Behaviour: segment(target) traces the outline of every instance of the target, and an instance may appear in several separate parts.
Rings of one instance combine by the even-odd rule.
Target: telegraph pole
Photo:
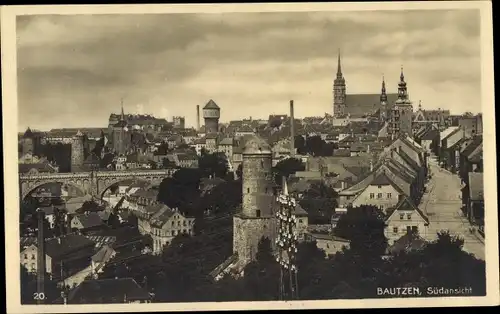
[[[280,208],[276,215],[278,222],[278,236],[276,240],[276,243],[279,249],[279,254],[277,261],[280,265],[280,300],[289,300],[298,299],[298,287],[296,258],[298,238],[296,227],[296,218],[294,214],[296,203],[295,199],[291,197],[288,193],[286,178],[283,177],[282,193],[278,197]],[[285,288],[287,282],[288,282],[289,288]]]

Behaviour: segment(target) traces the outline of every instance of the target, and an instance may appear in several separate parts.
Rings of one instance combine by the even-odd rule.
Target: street
[[[461,189],[460,191],[461,182],[460,178],[456,175],[444,169],[440,168],[434,159],[429,159],[429,168],[432,178],[429,182],[426,194],[424,194],[419,207],[427,216],[430,222],[429,229],[424,237],[428,240],[436,240],[438,231],[447,230],[453,235],[458,235],[464,239],[464,250],[475,255],[479,259],[485,260],[485,252],[484,239],[480,237],[477,233],[471,233],[469,228],[471,227],[468,221],[463,215],[461,211]]]

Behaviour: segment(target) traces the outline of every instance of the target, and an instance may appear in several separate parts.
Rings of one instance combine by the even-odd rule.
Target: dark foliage
[[[379,256],[384,253],[387,248],[387,241],[384,234],[385,223],[383,214],[381,210],[375,206],[363,205],[364,206],[349,208],[346,214],[342,215],[339,220],[335,229],[335,234],[351,241],[350,247],[353,252],[364,256]]]
[[[202,177],[213,177],[226,178],[228,171],[228,163],[226,158],[224,154],[219,152],[211,153],[207,153],[206,151],[202,151],[201,155],[198,162],[199,168],[201,172]]]
[[[201,177],[199,169],[182,168],[177,171],[174,174],[171,178],[166,178],[160,183],[158,196],[158,200],[172,208],[176,208],[189,215],[196,216],[196,212],[197,212],[200,193],[199,189]]]
[[[273,169],[274,176],[276,184],[281,185],[282,183],[282,177],[288,177],[292,174],[294,174],[298,171],[303,171],[305,170],[305,166],[302,162],[302,161],[296,158],[286,158],[286,159],[279,161]]]
[[[311,184],[308,190],[306,190],[302,198],[299,202],[303,209],[307,211],[309,215],[309,223],[314,224],[327,224],[331,222],[331,218],[334,213],[337,206],[337,199],[338,195],[334,189],[321,182]]]
[[[46,157],[48,161],[53,162],[59,167],[59,172],[71,172],[71,145],[69,144],[56,143],[56,144],[47,143],[47,144],[41,146],[41,155]]]
[[[36,274],[30,273],[23,267],[21,266],[20,272],[21,298],[21,304],[36,304],[38,300],[35,300],[35,293],[40,292],[37,289],[37,281]],[[46,273],[45,277],[44,294],[45,298],[43,303],[48,304],[53,303],[60,295],[61,291],[57,286],[56,282],[50,279],[50,275]]]

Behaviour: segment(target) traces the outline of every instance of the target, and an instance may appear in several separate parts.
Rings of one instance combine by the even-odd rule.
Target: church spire
[[[387,96],[386,92],[385,79],[384,75],[382,75],[382,84],[380,100],[382,102],[387,102]]]
[[[341,55],[340,50],[339,48],[338,55],[338,61],[337,76],[338,78],[342,78],[343,74],[342,76],[341,61]]]
[[[125,121],[125,118],[123,104],[123,97],[121,100],[121,115],[120,119],[121,121]]]

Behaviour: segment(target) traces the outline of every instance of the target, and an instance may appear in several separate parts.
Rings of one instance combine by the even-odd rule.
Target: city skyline
[[[295,99],[297,118],[332,114],[332,86],[337,67],[337,54],[340,48],[348,93],[379,93],[384,74],[388,93],[396,93],[401,64],[404,68],[410,97],[416,110],[420,99],[424,109],[446,109],[454,113],[469,111],[476,113],[481,102],[480,79],[479,10],[427,10],[421,11],[250,13],[126,15],[23,16],[17,17],[18,55],[18,84],[19,132],[28,128],[47,130],[65,127],[106,126],[110,113],[119,113],[122,96],[126,113],[147,113],[170,120],[175,116],[185,116],[188,127],[196,124],[196,104],[202,107],[211,98],[221,107],[221,122],[245,118],[265,118],[270,114],[287,114],[288,100]]]

